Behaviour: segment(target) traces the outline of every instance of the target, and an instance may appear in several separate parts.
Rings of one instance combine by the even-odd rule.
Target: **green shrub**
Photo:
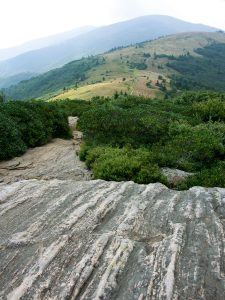
[[[88,145],[84,143],[84,144],[81,145],[79,153],[79,157],[81,161],[86,161],[87,166],[90,167],[90,165],[87,161],[87,157],[89,153],[90,150],[93,149],[93,146]],[[92,163],[92,158],[91,161]],[[90,155],[89,156],[90,158]]]
[[[55,137],[66,138],[70,138],[71,134],[68,122],[67,115],[58,107],[52,104],[37,102],[9,102],[0,105],[0,109],[1,115],[0,114],[1,132],[1,140],[0,159],[7,159],[24,153],[26,147],[33,147],[43,145]],[[8,144],[9,146],[4,149],[4,145]],[[12,148],[11,145],[15,145]]]
[[[109,103],[94,108],[83,114],[79,122],[79,125],[84,134],[86,141],[92,143],[94,142],[108,144],[123,146],[126,144],[130,144],[136,147],[137,146],[151,144],[167,137],[168,128],[170,120],[170,115],[166,112],[153,112],[145,107],[139,106],[131,108],[122,108]]]
[[[26,150],[26,146],[21,137],[20,131],[17,128],[17,124],[8,116],[4,113],[4,114],[0,112],[0,160],[5,160],[23,154]]]
[[[206,166],[210,166],[217,160],[223,159],[225,152],[225,125],[220,123],[211,123],[201,124],[197,126],[193,127],[187,124],[177,124],[173,123],[170,129],[171,139],[163,146],[158,145],[152,148],[155,154],[155,158],[160,165],[170,167],[180,168],[187,171],[195,171],[200,169]]]
[[[84,112],[89,110],[91,105],[91,103],[90,101],[78,100],[71,100],[67,99],[69,100],[65,100],[55,101],[51,103],[58,107],[65,112],[67,116],[75,116],[80,117]]]
[[[110,99],[97,98],[89,105],[90,109],[84,112],[80,117],[80,127],[83,132],[86,145],[82,147],[80,156],[93,171],[95,177],[110,180],[132,180],[139,183],[159,182],[166,183],[160,172],[159,167],[171,167],[193,172],[200,172],[205,169],[209,170],[216,164],[225,159],[225,137],[224,108],[225,98],[224,94],[207,92],[187,92],[171,100],[146,99],[142,97],[126,96],[120,96]],[[131,146],[126,147],[127,143]]]
[[[42,122],[42,118],[37,114],[36,109],[32,107],[32,104],[11,102],[4,105],[4,109],[17,125],[20,132],[23,140],[25,144],[29,147],[33,147],[37,145],[41,145],[47,142],[52,133],[53,132],[49,131],[52,127],[46,125]]]
[[[204,169],[195,175],[190,177],[184,182],[179,185],[178,188],[182,190],[190,188],[194,186],[215,187],[225,187],[225,162],[218,162],[212,167],[208,169]]]
[[[54,104],[50,104],[44,104],[44,106],[41,106],[39,112],[40,110],[40,116],[42,112],[42,117],[43,123],[52,128],[52,137],[63,138],[67,139],[72,138],[72,134],[68,124],[68,117],[64,110],[62,109],[57,108]]]
[[[211,99],[205,102],[195,103],[192,105],[193,113],[194,114],[196,114],[203,122],[214,121],[225,121],[225,101],[220,99]]]
[[[220,93],[205,91],[185,91],[187,92],[182,92],[182,93],[175,96],[173,100],[174,103],[183,104],[190,104],[203,102],[208,101],[212,99],[216,99],[220,98],[221,100],[225,100],[225,95],[224,93]]]
[[[166,178],[162,175],[158,166],[152,163],[151,158],[151,151],[144,149],[140,149],[134,150],[129,146],[121,149],[117,148],[99,146],[94,148],[89,151],[86,157],[86,162],[88,167],[92,168],[95,179],[96,178],[107,180],[122,181],[131,180],[138,183],[142,183],[161,182],[166,184]]]

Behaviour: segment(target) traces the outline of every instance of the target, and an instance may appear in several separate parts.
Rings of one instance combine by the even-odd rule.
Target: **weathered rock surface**
[[[68,119],[73,130],[74,140],[69,140],[55,139],[46,145],[28,150],[23,156],[7,161],[0,163],[0,182],[8,183],[26,179],[43,179],[47,180],[52,179],[59,179],[86,180],[90,180],[91,174],[86,168],[84,163],[80,161],[75,152],[79,150],[79,147],[82,140],[82,133],[81,133],[75,129],[77,120],[75,116]]]
[[[95,181],[26,180],[9,184],[0,183],[0,298],[9,300],[24,299],[100,299],[138,300],[149,299],[225,299],[225,265],[224,254],[225,240],[224,236],[225,206],[225,189],[217,189],[193,188],[188,191],[181,192],[170,190],[160,184],[139,185],[132,182],[122,183]]]
[[[167,178],[168,182],[170,185],[175,186],[183,181],[189,177],[194,175],[194,173],[182,171],[183,170],[167,168],[165,167],[166,168],[161,168],[161,171],[163,175]]]

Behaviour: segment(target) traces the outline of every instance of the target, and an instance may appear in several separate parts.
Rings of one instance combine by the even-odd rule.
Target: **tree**
[[[5,101],[5,96],[2,90],[0,93],[0,103],[6,102]]]

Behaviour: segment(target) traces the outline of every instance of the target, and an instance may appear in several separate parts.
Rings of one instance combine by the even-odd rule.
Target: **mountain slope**
[[[189,23],[167,16],[146,16],[135,19],[115,24],[97,29],[65,42],[57,45],[29,52],[13,58],[0,64],[0,77],[5,77],[14,75],[20,73],[25,73],[29,72],[34,73],[41,73],[60,66],[72,60],[81,58],[83,56],[93,55],[104,52],[114,47],[125,46],[157,38],[161,36],[183,32],[197,32],[201,31],[208,32],[216,31],[216,29],[203,25]]]
[[[33,73],[21,73],[8,77],[4,78],[0,78],[0,89],[7,88],[13,85],[15,85],[22,81],[27,80],[38,75],[39,74]]]
[[[18,46],[10,48],[0,49],[0,61],[6,60],[19,55],[26,52],[51,46],[55,44],[57,44],[61,43],[66,40],[73,38],[77,36],[88,32],[97,28],[90,26],[85,26],[80,28],[75,29],[62,33],[47,37],[34,40],[30,41]]]
[[[19,100],[28,98],[41,97],[56,99],[90,99],[94,96],[111,96],[117,91],[122,91],[130,94],[143,95],[149,97],[162,94],[163,91],[171,89],[171,77],[180,75],[184,77],[188,75],[180,73],[171,64],[179,62],[180,58],[185,57],[193,59],[200,59],[204,64],[203,73],[207,65],[207,56],[200,55],[196,49],[208,49],[207,47],[223,44],[215,49],[213,56],[217,56],[214,67],[208,77],[208,82],[216,88],[225,86],[225,74],[221,67],[224,63],[225,59],[225,53],[224,49],[225,41],[225,34],[221,32],[215,33],[187,33],[174,35],[149,42],[143,43],[109,52],[98,56],[73,62],[61,68],[56,69],[43,74],[5,90],[6,96]],[[220,82],[218,82],[218,69],[220,72]],[[203,77],[199,72],[198,79],[204,78]],[[188,71],[191,75],[192,70]],[[76,77],[74,74],[80,74]]]
[[[97,57],[91,57],[89,58],[85,58],[81,60],[74,61],[58,69],[55,69],[26,81],[23,81],[17,85],[10,88],[6,90],[6,95],[9,95],[18,99],[24,98],[35,98],[45,94],[54,92],[60,89],[64,89],[68,86],[74,85],[85,80],[86,78],[86,73],[91,69],[96,67],[102,63],[102,60]],[[18,96],[14,96],[14,92],[19,94]]]

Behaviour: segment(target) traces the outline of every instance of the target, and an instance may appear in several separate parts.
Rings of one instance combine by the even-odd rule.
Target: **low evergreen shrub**
[[[27,148],[43,145],[55,137],[66,138],[70,138],[71,134],[66,113],[60,108],[53,104],[38,102],[8,102],[0,105],[0,160],[8,159],[23,154]]]

